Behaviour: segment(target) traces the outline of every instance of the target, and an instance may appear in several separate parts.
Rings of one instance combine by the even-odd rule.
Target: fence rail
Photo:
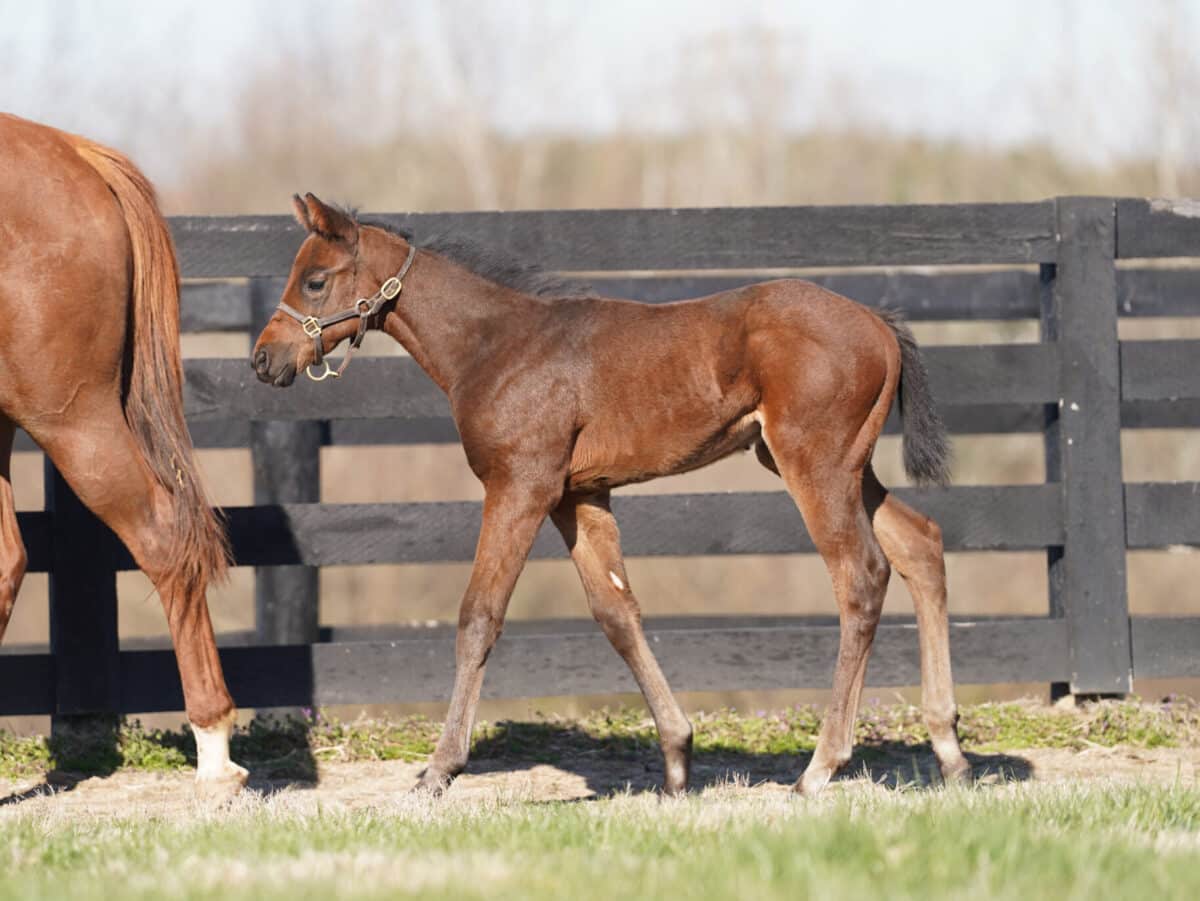
[[[1038,320],[1043,334],[1039,343],[926,348],[933,390],[954,433],[1043,433],[1048,482],[1038,485],[950,487],[897,492],[940,522],[948,550],[1046,550],[1051,602],[1049,617],[973,619],[951,626],[955,672],[959,682],[1047,681],[1087,693],[1128,691],[1133,677],[1200,676],[1200,617],[1129,618],[1125,587],[1124,550],[1200,544],[1200,483],[1121,483],[1120,428],[1200,428],[1200,341],[1117,341],[1117,317],[1200,316],[1200,269],[1144,262],[1151,258],[1200,256],[1200,204],[1129,199],[1061,198],[1032,204],[419,214],[378,217],[421,234],[452,230],[565,272],[584,273],[602,293],[660,302],[712,292],[798,269],[818,269],[804,276],[870,305],[896,307],[915,320]],[[188,419],[199,447],[251,447],[255,464],[255,505],[227,510],[238,565],[257,567],[257,646],[242,635],[220,639],[231,690],[243,707],[443,699],[451,683],[453,636],[443,629],[319,630],[316,567],[329,565],[466,561],[473,555],[480,511],[477,503],[319,504],[319,450],[322,445],[445,443],[458,440],[445,399],[409,358],[363,358],[345,381],[273,390],[259,384],[243,360],[188,360],[185,396]],[[46,511],[19,514],[31,571],[51,572],[51,652],[0,654],[0,714],[179,710],[182,698],[170,651],[117,646],[114,572],[132,567],[128,553],[82,509],[50,468]],[[648,620],[648,635],[677,691],[826,687],[836,653],[836,627],[829,619],[734,617]],[[171,222],[187,278],[181,311],[185,331],[255,332],[273,305],[301,235],[289,218],[178,218]],[[614,500],[630,556],[808,553],[813,549],[790,498],[775,492],[641,496]],[[490,661],[485,693],[494,697],[629,691],[633,683],[599,631],[584,623],[512,623]],[[875,685],[918,682],[917,644],[911,622],[887,618],[879,633],[868,679]],[[535,544],[533,557],[565,557],[558,537],[546,530]],[[59,548],[93,547],[83,567],[68,568]]]

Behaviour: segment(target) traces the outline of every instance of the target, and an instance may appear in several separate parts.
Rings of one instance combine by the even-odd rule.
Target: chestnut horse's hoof
[[[246,769],[229,761],[221,774],[202,778],[198,776],[195,782],[195,793],[198,800],[209,805],[218,805],[228,802],[241,793],[247,783],[249,775]]]

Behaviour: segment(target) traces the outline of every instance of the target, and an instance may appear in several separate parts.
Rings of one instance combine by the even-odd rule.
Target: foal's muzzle
[[[297,368],[294,362],[285,363],[275,371],[272,371],[272,353],[265,347],[257,351],[251,359],[251,365],[260,381],[279,387],[285,387],[292,384],[297,374]]]

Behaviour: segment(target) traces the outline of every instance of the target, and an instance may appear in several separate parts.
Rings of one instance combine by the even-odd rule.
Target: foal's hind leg
[[[67,424],[28,423],[30,431],[83,503],[120,537],[140,567],[154,582],[165,610],[178,664],[188,718],[195,733],[198,753],[197,782],[206,792],[225,793],[240,787],[246,781],[246,771],[229,760],[229,740],[236,712],[225,684],[216,646],[203,587],[190,593],[183,590],[174,577],[176,568],[168,538],[173,515],[170,495],[153,478],[125,421],[115,396],[99,391],[81,395],[75,411],[87,411],[87,419]]]
[[[609,498],[606,494],[587,497],[567,496],[551,515],[568,546],[582,582],[593,615],[616,650],[630,667],[655,720],[664,757],[664,792],[676,795],[686,790],[691,760],[692,730],[690,723],[675,699],[644,636],[638,603],[632,592],[623,564],[618,527],[609,507]]]
[[[0,641],[4,637],[26,568],[26,552],[17,524],[10,470],[11,451],[15,428],[11,420],[0,414]]]
[[[912,597],[918,625],[922,679],[922,697],[924,718],[943,777],[947,781],[956,781],[969,777],[971,770],[961,751],[956,730],[957,714],[953,691],[949,645],[944,556],[940,530],[937,524],[888,493],[869,466],[864,475],[864,494],[878,540],[893,567],[904,579]]]
[[[861,471],[841,469],[842,455],[818,450],[819,437],[806,437],[807,450],[802,455],[798,442],[790,442],[787,435],[767,432],[768,449],[758,453],[765,464],[770,458],[800,510],[811,537],[829,571],[839,609],[840,638],[831,699],[813,757],[795,789],[809,795],[818,792],[851,757],[854,726],[870,650],[877,626],[890,573],[888,561],[876,538],[863,503]]]

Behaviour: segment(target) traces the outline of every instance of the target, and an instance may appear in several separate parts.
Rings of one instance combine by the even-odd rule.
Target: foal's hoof
[[[938,763],[942,776],[943,782],[948,785],[965,785],[971,783],[973,776],[972,767],[966,759],[960,755],[957,759]]]
[[[793,786],[793,792],[804,797],[813,798],[820,794],[830,782],[835,773],[834,769],[822,768],[815,769],[811,767],[802,774]]]
[[[664,798],[679,798],[686,797],[688,793],[688,788],[686,783],[677,785],[664,784],[661,793]]]
[[[454,777],[428,767],[421,775],[417,783],[411,790],[415,793],[427,794],[434,798],[439,798],[446,792]]]
[[[209,805],[219,805],[230,801],[240,793],[247,783],[249,775],[246,769],[229,761],[220,774],[203,778],[197,777],[195,784],[195,794],[198,800]]]

